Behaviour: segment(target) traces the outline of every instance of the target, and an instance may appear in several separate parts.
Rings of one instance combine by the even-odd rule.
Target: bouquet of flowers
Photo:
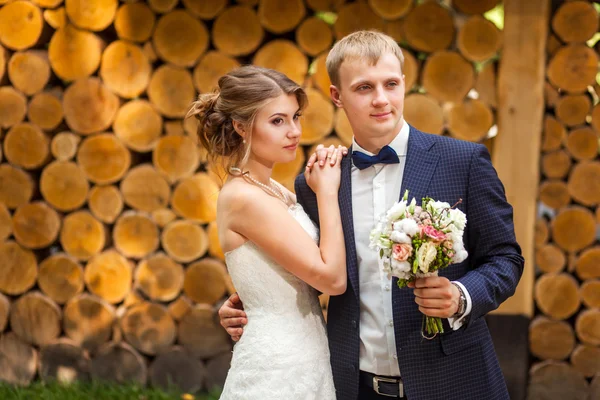
[[[408,204],[408,189],[404,194],[402,200],[396,203],[385,213],[370,234],[370,247],[379,251],[379,255],[382,260],[382,267],[389,277],[397,276],[399,288],[406,287],[410,282],[414,282],[416,278],[436,276],[438,270],[455,263],[459,263],[465,260],[468,255],[463,243],[463,235],[466,224],[466,215],[455,207],[462,202],[462,199],[452,206],[445,202],[436,201],[428,197],[423,198],[420,207],[416,203],[415,197]],[[444,333],[441,318],[424,316],[424,325],[427,333],[431,338],[440,333]]]

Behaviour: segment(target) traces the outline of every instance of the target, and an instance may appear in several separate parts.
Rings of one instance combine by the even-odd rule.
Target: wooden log
[[[38,281],[38,285],[42,292],[58,304],[64,304],[71,299],[83,291],[84,286],[83,269],[77,260],[73,257],[65,253],[58,253],[50,256],[41,262],[39,272]]]
[[[0,292],[10,295],[19,295],[26,292],[34,286],[38,274],[37,269],[37,261],[34,253],[29,250],[22,247],[13,241],[0,242],[0,259],[4,260],[0,272]]]
[[[148,97],[152,103],[160,113],[167,117],[174,118],[180,118],[184,117],[191,103],[195,97],[195,92],[191,74],[188,70],[165,64],[155,70],[151,78],[147,91]]]
[[[478,93],[479,99],[484,103],[493,108],[496,108],[498,103],[496,87],[497,83],[496,76],[496,62],[487,62],[477,74],[474,86],[475,91]]]
[[[50,150],[54,158],[60,161],[67,161],[72,159],[75,155],[77,151],[78,146],[81,140],[81,137],[70,132],[64,131],[53,136],[50,146]]]
[[[224,296],[226,291],[226,281],[225,277],[227,273],[225,265],[220,261],[207,258],[189,265],[186,270],[183,290],[187,297],[198,303],[214,304]]]
[[[86,201],[89,189],[89,184],[83,172],[79,166],[73,162],[67,161],[54,161],[45,167],[42,172],[40,180],[40,190],[45,200],[56,209],[60,211],[71,211],[81,207]]]
[[[113,228],[113,241],[117,250],[126,257],[131,258],[140,259],[145,257],[156,250],[159,244],[159,235],[158,228],[154,222],[145,214],[131,210],[124,213],[118,218]]]
[[[175,346],[164,353],[157,356],[150,366],[149,371],[149,380],[153,386],[162,388],[165,390],[171,390],[173,386],[185,393],[194,393],[200,391],[204,386],[206,376],[208,372],[204,364],[190,355],[180,346]]]
[[[591,112],[591,124],[595,131],[595,132],[600,133],[600,104],[596,104],[593,108]]]
[[[395,20],[386,20],[384,27],[384,33],[392,37],[396,42],[401,43],[406,43],[406,36],[404,28],[405,18],[400,18]]]
[[[169,121],[166,121],[164,125],[164,129],[165,135],[184,135],[185,133],[183,126],[183,124],[181,120],[173,120]]]
[[[529,327],[529,347],[532,354],[537,357],[543,360],[551,359],[556,360],[561,360],[565,359],[570,355],[574,348],[576,343],[574,331],[570,324],[564,321],[555,321],[543,316],[537,316],[531,323]]]
[[[48,51],[50,64],[55,74],[60,78],[66,81],[71,81],[87,77],[94,73],[100,64],[103,44],[100,38],[93,33],[88,31],[79,29],[72,25],[68,24],[63,28],[59,28],[53,35],[49,43]]]
[[[463,13],[468,14],[482,14],[494,8],[499,2],[499,0],[453,0],[452,5],[456,8]]]
[[[144,386],[147,380],[147,368],[144,358],[132,347],[126,343],[122,342],[106,343],[98,352],[98,354],[92,359],[91,368],[91,375],[94,380],[121,384],[132,384]]]
[[[581,93],[586,91],[588,86],[594,85],[598,61],[598,56],[593,49],[584,44],[570,44],[559,49],[550,61],[547,70],[547,75],[550,82],[555,86],[564,90],[569,93]]]
[[[133,100],[120,107],[116,115],[113,125],[113,130],[116,136],[130,149],[139,152],[148,152],[154,149],[162,132],[163,120],[161,116],[151,104],[145,100]]]
[[[232,352],[228,351],[220,354],[208,360],[206,365],[208,373],[206,379],[206,389],[209,390],[219,389],[219,388],[223,387],[230,367],[232,356]]]
[[[315,16],[311,16],[303,21],[295,32],[295,39],[300,48],[306,53],[311,56],[316,56],[330,48],[333,40],[333,33],[331,27],[321,19]]]
[[[179,0],[148,0],[148,3],[151,9],[155,12],[160,14],[170,12],[177,5],[178,1]]]
[[[53,341],[61,332],[60,323],[62,317],[61,309],[51,299],[39,292],[34,291],[26,294],[18,298],[11,307],[10,318],[11,329],[22,339],[26,342],[38,346],[44,345]]]
[[[49,159],[49,145],[50,141],[46,134],[38,127],[30,123],[20,123],[11,127],[4,139],[4,153],[7,160],[14,165],[22,167],[26,169],[35,169],[43,165]]]
[[[38,353],[32,346],[22,340],[13,332],[8,332],[0,335],[0,380],[12,385],[25,386],[29,385],[35,376],[38,363]]]
[[[183,286],[184,278],[184,271],[182,265],[176,262],[164,253],[160,252],[150,256],[139,263],[136,269],[134,277],[135,282],[134,287],[142,292],[152,300],[161,301],[170,301],[176,298],[179,294]]]
[[[582,127],[571,131],[568,135],[566,141],[566,148],[573,158],[580,161],[585,160],[593,160],[598,155],[599,149],[599,139],[597,135],[591,127]]]
[[[125,174],[129,168],[131,161],[131,155],[129,151],[115,135],[107,133],[103,133],[86,138],[82,143],[77,154],[77,161],[89,180],[97,184],[106,184],[113,183],[121,179]]]
[[[177,218],[177,216],[171,209],[167,208],[163,208],[155,210],[150,214],[153,220],[160,228],[164,228],[169,223]]]
[[[253,64],[260,66],[277,70],[285,74],[291,79],[297,83],[302,84],[308,72],[308,59],[298,48],[293,42],[281,39],[276,39],[269,42],[259,49],[254,56],[253,60]]]
[[[190,178],[199,166],[199,156],[193,141],[187,136],[178,136],[174,135],[162,137],[157,144],[152,155],[153,163],[157,171],[164,175],[170,183],[174,183],[183,178]],[[175,192],[173,195],[172,203],[174,200]]]
[[[403,71],[405,78],[405,93],[411,91],[419,76],[419,65],[414,55],[408,50],[403,48],[402,50],[404,58]]]
[[[445,110],[445,116],[448,123],[448,129],[452,136],[458,139],[476,142],[480,142],[486,137],[494,122],[494,116],[490,108],[482,101],[475,99],[466,99],[461,102],[448,104]]]
[[[209,242],[209,247],[208,251],[210,256],[224,261],[225,257],[224,258],[224,253],[221,246],[218,235],[218,227],[216,221],[212,221],[208,226],[207,230]]]
[[[574,200],[584,205],[591,206],[600,204],[600,162],[594,161],[593,162],[586,161],[576,164],[569,177],[568,186],[569,193],[573,198]]]
[[[79,260],[88,260],[92,257],[100,253],[104,247],[106,242],[106,233],[103,225],[90,213],[84,210],[80,210],[70,214],[64,218],[63,225],[60,236],[60,242],[64,250],[70,255]]]
[[[66,12],[64,7],[60,7],[55,9],[47,9],[43,11],[43,17],[47,24],[56,30],[64,28],[67,24],[67,19]]]
[[[542,145],[541,149],[544,151],[558,150],[566,139],[566,129],[563,124],[551,115],[545,115],[544,126]]]
[[[120,191],[114,186],[95,186],[90,190],[88,200],[88,205],[93,215],[102,222],[109,223],[113,223],[120,214],[123,208],[123,201]]]
[[[264,37],[264,30],[256,13],[248,7],[242,6],[234,6],[228,8],[216,18],[213,24],[211,38],[215,47],[222,52],[231,56],[242,56],[251,54],[258,48]]]
[[[548,240],[550,236],[550,230],[547,221],[543,218],[537,218],[535,225],[535,240],[534,240],[536,248],[539,248],[545,244]]]
[[[159,57],[164,61],[180,67],[190,67],[196,64],[200,56],[205,52],[208,47],[209,41],[209,34],[204,24],[184,10],[174,10],[163,16],[157,22],[152,38],[154,49]]]
[[[164,208],[168,205],[171,193],[170,187],[166,179],[150,164],[141,164],[130,170],[121,182],[120,188],[125,204],[132,208],[142,211],[151,212],[158,209]]]
[[[0,87],[0,127],[4,128],[8,128],[20,123],[25,117],[27,109],[27,100],[25,96],[10,86]]]
[[[0,81],[2,81],[5,73],[6,71],[7,53],[5,49],[0,44]]]
[[[294,160],[290,162],[286,163],[277,163],[273,169],[272,178],[276,181],[286,186],[289,190],[293,190],[295,178],[301,173],[306,161],[304,151],[301,147],[298,147],[296,151],[296,156]]]
[[[600,396],[600,375],[596,375],[592,380],[590,385],[590,389],[589,398],[592,399],[599,398]]]
[[[582,343],[595,346],[600,346],[600,309],[587,309],[578,314],[575,324],[575,328],[577,336]]]
[[[10,59],[8,63],[8,75],[11,82],[16,89],[30,96],[42,90],[46,85],[50,77],[50,66],[48,60],[48,55],[46,51],[32,50],[21,52],[15,52]]]
[[[549,57],[555,54],[558,49],[564,45],[564,43],[555,35],[551,33],[548,36],[546,46],[546,51]]]
[[[63,108],[65,115],[65,119],[70,129],[82,135],[86,135],[103,131],[110,127],[114,119],[119,106],[119,98],[114,94],[97,78],[89,78],[76,81],[65,90],[63,101]]]
[[[534,295],[536,303],[542,312],[554,319],[561,320],[566,319],[572,316],[578,311],[580,304],[577,281],[569,274],[564,273],[546,273],[537,280],[535,286]]]
[[[423,69],[422,84],[425,90],[434,97],[443,102],[460,102],[472,88],[474,83],[474,70],[472,64],[466,61],[460,54],[450,51],[442,51],[431,55],[427,60]],[[425,3],[422,5],[433,4],[435,3]]]
[[[0,331],[4,331],[7,325],[10,312],[10,301],[7,297],[0,293]]]
[[[169,313],[175,321],[179,321],[191,310],[193,306],[193,302],[184,295],[180,295],[175,301],[171,302],[168,306]]]
[[[598,30],[599,26],[598,13],[592,4],[586,1],[571,1],[573,2],[564,3],[556,10],[552,18],[552,29],[563,41],[568,43],[577,42],[583,43],[592,37]]]
[[[115,310],[111,305],[98,297],[87,293],[83,293],[69,300],[64,309],[63,325],[64,333],[79,346],[93,353],[110,338],[115,318]]]
[[[185,315],[179,323],[177,333],[178,343],[184,347],[190,354],[197,358],[203,359],[210,358],[224,352],[231,350],[231,344],[230,339],[225,330],[218,324],[215,313],[211,306],[204,304],[197,304]]]
[[[15,212],[12,219],[13,229],[13,234],[18,243],[25,247],[32,249],[40,249],[48,246],[54,242],[57,238],[61,222],[56,211],[43,202],[37,201],[19,207]]]
[[[404,110],[403,114],[406,122],[418,129],[424,132],[435,134],[442,134],[444,127],[444,117],[442,109],[437,100],[426,94],[414,93],[406,96],[404,104]]]
[[[87,381],[89,378],[91,359],[85,350],[78,346],[72,341],[65,338],[61,338],[41,348],[40,353],[40,357],[38,369],[40,378],[45,382],[52,381],[57,381],[61,383],[71,383]]]
[[[176,220],[167,225],[164,229],[161,235],[161,241],[163,249],[175,260],[179,262],[190,262],[201,257],[207,252],[209,244],[209,240],[207,235],[203,228],[196,223],[188,220]]]
[[[590,113],[592,105],[589,96],[585,95],[567,95],[560,97],[555,107],[555,112],[559,120],[568,126],[573,126],[583,124],[586,122],[586,118]]]
[[[34,189],[34,183],[30,175],[21,169],[7,164],[0,164],[0,182],[3,182],[0,186],[0,202],[6,205],[7,208],[14,209],[29,203],[32,197]]]
[[[184,179],[176,186],[171,199],[171,205],[174,212],[180,216],[201,223],[208,223],[216,220],[216,207],[219,188],[216,182],[207,173],[199,173],[193,176]]]
[[[575,349],[571,355],[570,360],[573,367],[583,375],[588,378],[594,377],[596,375],[600,372],[600,348],[588,345],[583,345],[579,344]],[[596,398],[598,397],[590,397],[590,399]]]
[[[130,291],[132,279],[132,266],[123,256],[114,250],[107,250],[95,256],[87,263],[84,273],[84,279],[87,287],[90,292],[113,304],[121,302]]]
[[[275,34],[280,34],[291,31],[302,21],[306,13],[303,0],[291,0],[284,2],[277,0],[260,0],[258,10],[259,21],[265,29]]]
[[[548,273],[555,272],[553,273],[559,272],[563,270],[566,264],[567,260],[565,255],[563,251],[556,246],[552,244],[547,244],[537,249],[535,256],[536,267],[537,267],[542,271]]]
[[[145,2],[137,2],[135,3],[129,3],[121,5],[117,11],[114,22],[114,26],[118,37],[123,40],[127,40],[135,42],[145,42],[150,38],[154,29],[156,19],[155,15],[150,8]]]
[[[565,150],[557,150],[544,154],[541,161],[542,167],[541,169],[544,175],[548,178],[564,178],[568,173],[571,167],[572,163],[571,158]]]
[[[227,0],[214,0],[210,1],[194,0],[182,0],[183,4],[188,11],[196,17],[206,20],[210,20],[215,18],[219,13],[223,11],[227,4]]]
[[[334,24],[334,30],[335,36],[338,40],[351,33],[360,30],[372,30],[383,31],[384,27],[384,20],[373,11],[366,2],[355,2],[346,4],[340,6],[337,14],[337,18]]]
[[[583,304],[589,308],[600,308],[600,280],[596,279],[584,282],[580,288],[580,294]]]
[[[448,48],[452,42],[455,34],[454,21],[448,9],[440,5],[436,2],[426,2],[418,5],[411,10],[409,14],[405,17],[404,28],[406,39],[411,48],[425,52],[436,52]]]
[[[146,89],[150,80],[151,70],[150,62],[139,46],[122,40],[118,40],[111,43],[104,51],[100,68],[100,76],[107,88],[121,97],[130,99],[139,97]]]
[[[546,180],[541,183],[539,189],[539,200],[550,208],[559,209],[568,205],[571,201],[571,196],[568,190],[567,184],[561,180]]]
[[[568,363],[555,361],[547,361],[534,365],[530,370],[528,392],[527,399],[559,400],[566,399],[579,400],[588,400],[588,384],[582,375]]]
[[[578,276],[581,280],[592,279],[600,278],[600,246],[596,246],[583,251],[580,255],[575,262],[575,270]]]
[[[324,53],[315,58],[313,62],[314,70],[313,74],[310,77],[311,83],[312,81],[314,87],[318,88],[324,95],[326,97],[330,97],[330,88],[331,82],[328,75],[326,67],[326,60],[327,54]]]
[[[335,131],[337,135],[345,146],[349,147],[352,144],[353,132],[349,122],[346,114],[344,110],[340,108],[338,108],[335,113],[335,119],[334,123]]]
[[[195,88],[201,93],[208,93],[218,87],[218,79],[232,70],[240,66],[239,62],[233,58],[223,53],[216,51],[210,51],[204,55],[194,69],[193,74],[193,80]],[[191,121],[196,119],[188,118],[187,121]]]
[[[5,241],[12,233],[12,229],[11,220],[12,218],[10,212],[7,207],[4,203],[0,201],[0,243]]]
[[[118,0],[67,0],[65,4],[66,12],[69,20],[79,28],[94,31],[101,31],[108,27],[114,20],[118,4]]]
[[[407,14],[412,8],[413,2],[409,0],[392,1],[386,0],[368,0],[369,5],[377,15],[387,20],[395,20],[399,19]]]
[[[5,46],[14,50],[23,50],[34,46],[40,38],[42,32],[43,24],[42,12],[38,6],[26,1],[15,1],[0,8],[0,42]]]
[[[120,322],[120,326],[126,340],[130,344],[136,349],[145,354],[151,355],[155,355],[165,351],[174,343],[176,336],[176,327],[173,320],[164,306],[157,304],[148,302],[144,302],[133,306],[126,311]]]
[[[59,126],[63,119],[63,115],[62,104],[59,98],[53,94],[44,92],[34,95],[30,102],[27,114],[29,121],[45,131],[51,131]]]
[[[501,31],[497,28],[495,24],[482,16],[477,15],[468,18],[459,30],[457,38],[457,44],[458,48],[465,58],[471,61],[480,62],[487,60],[497,54],[502,44],[502,40]]]
[[[579,251],[590,245],[595,241],[596,227],[594,216],[590,210],[577,206],[571,206],[560,211],[552,223],[552,236],[556,244],[566,251],[573,252]]]
[[[317,11],[337,11],[342,6],[346,3],[346,0],[306,0],[307,6],[311,8],[312,10]],[[251,3],[253,2],[255,3],[259,0],[239,0],[237,2]]]
[[[308,99],[308,106],[304,111],[301,119],[302,131],[302,135],[300,139],[300,144],[312,144],[318,142],[326,136],[330,134],[333,128],[334,118],[334,107],[329,98],[325,98],[318,89],[307,88],[306,92]]]

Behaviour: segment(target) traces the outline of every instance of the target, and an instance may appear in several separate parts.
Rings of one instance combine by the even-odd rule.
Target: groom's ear
[[[340,91],[339,90],[336,86],[332,85],[330,85],[330,96],[333,102],[338,108],[342,108],[343,107],[343,103],[341,97]]]

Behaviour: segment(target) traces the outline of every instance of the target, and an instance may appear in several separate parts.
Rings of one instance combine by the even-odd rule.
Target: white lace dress
[[[335,391],[333,383],[325,325],[316,290],[276,263],[251,242],[246,243],[226,254],[227,267],[244,306],[248,319],[241,340],[235,344],[230,368],[221,397],[224,400],[294,400],[335,400]],[[289,212],[302,226],[314,240],[318,241],[318,230],[298,203],[289,208]]]

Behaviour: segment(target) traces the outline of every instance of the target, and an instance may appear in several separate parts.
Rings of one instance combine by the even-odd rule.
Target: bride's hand
[[[307,163],[306,168],[310,170],[315,166],[313,165],[319,164],[321,167],[325,165],[325,161],[329,158],[331,165],[335,165],[335,159],[332,158],[334,151],[341,152],[342,157],[348,155],[348,148],[344,146],[340,145],[336,148],[332,145],[327,148],[322,144],[319,144],[314,153],[310,157]]]
[[[335,149],[333,145],[326,149],[324,149],[324,152],[331,152],[331,157],[327,156],[327,162],[322,166],[316,168],[307,166],[304,173],[305,178],[308,185],[314,193],[328,195],[337,196],[340,184],[340,178],[341,174],[340,167],[343,156],[343,149],[341,146]]]

